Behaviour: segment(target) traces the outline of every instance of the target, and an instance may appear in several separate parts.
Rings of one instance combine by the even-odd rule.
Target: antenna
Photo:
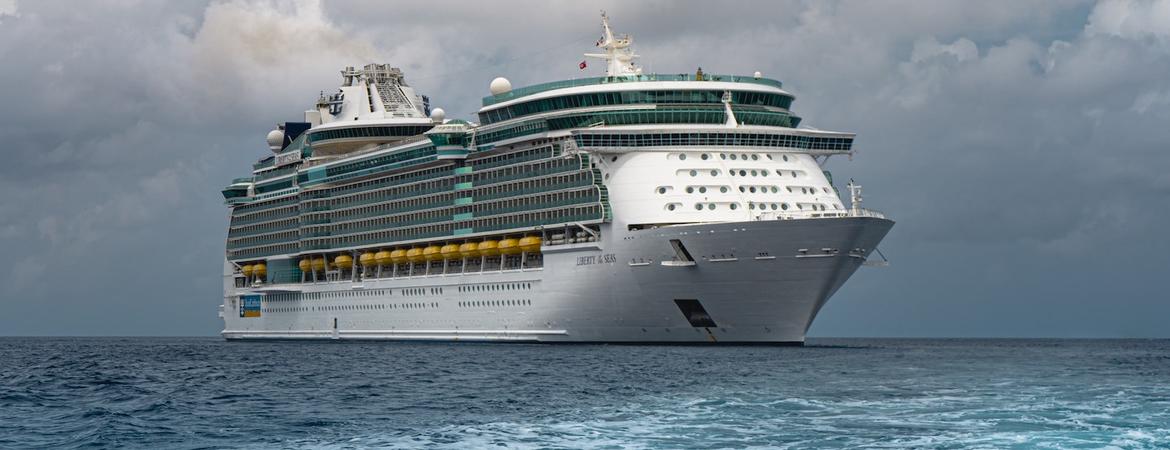
[[[602,18],[603,36],[594,44],[606,53],[587,53],[583,56],[604,59],[607,63],[607,76],[619,76],[640,75],[641,69],[632,63],[637,56],[630,47],[633,39],[627,34],[619,37],[615,36],[610,26],[607,14],[604,10],[600,13]]]

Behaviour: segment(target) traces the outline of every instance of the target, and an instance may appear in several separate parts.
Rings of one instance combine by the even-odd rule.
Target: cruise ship
[[[859,187],[849,182],[850,204],[845,205],[824,164],[835,155],[852,155],[855,134],[811,129],[791,109],[794,98],[779,81],[756,74],[742,75],[644,73],[636,64],[630,36],[614,34],[604,14],[598,52],[584,55],[604,62],[605,76],[564,80],[516,88],[504,77],[493,79],[474,121],[451,119],[408,85],[402,70],[381,63],[343,69],[340,90],[322,95],[300,122],[284,122],[266,136],[272,154],[255,163],[250,176],[236,179],[222,191],[231,214],[223,270],[222,337],[231,340],[272,339],[413,340],[552,343],[679,343],[800,344],[822,306],[859,267],[884,263],[870,257],[894,223],[880,213],[862,208]]]

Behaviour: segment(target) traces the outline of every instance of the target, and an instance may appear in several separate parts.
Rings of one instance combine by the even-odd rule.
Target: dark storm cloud
[[[266,2],[163,3],[124,1],[83,9],[69,2],[0,2],[0,136],[6,158],[0,169],[0,283],[0,327],[14,334],[211,334],[219,329],[213,312],[222,295],[219,275],[227,216],[217,190],[265,152],[262,138],[275,122],[298,119],[320,91],[335,89],[340,67],[383,60],[405,68],[408,80],[454,117],[471,119],[491,77],[506,76],[518,85],[597,74],[599,63],[579,72],[577,64],[598,34],[597,9],[608,10],[618,31],[633,33],[642,65],[654,72],[750,73],[757,70],[781,80],[798,98],[794,108],[809,126],[860,133],[854,162],[837,157],[828,164],[838,182],[856,177],[866,188],[868,206],[885,211],[900,222],[881,249],[895,261],[888,269],[863,269],[829,304],[812,329],[814,335],[1168,336],[1158,318],[1170,313],[1160,282],[1170,270],[1170,253],[1162,230],[1170,191],[1170,128],[1170,2],[712,2],[508,3]]]

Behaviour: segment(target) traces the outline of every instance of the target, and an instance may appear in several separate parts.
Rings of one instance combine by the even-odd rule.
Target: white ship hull
[[[868,217],[825,218],[700,224],[627,231],[607,224],[601,228],[601,241],[544,247],[542,268],[525,269],[310,283],[235,289],[229,269],[225,275],[224,337],[228,339],[354,339],[574,343],[733,343],[800,344],[820,308],[866,259],[894,223],[886,219]],[[259,317],[242,317],[241,295],[262,295]],[[693,263],[675,249],[670,240],[677,239]]]

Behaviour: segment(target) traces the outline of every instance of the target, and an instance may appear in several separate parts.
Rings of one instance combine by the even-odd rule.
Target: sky
[[[809,336],[908,337],[1170,337],[1170,110],[1170,0],[1145,2],[1025,1],[774,1],[506,2],[261,1],[167,2],[120,0],[96,2],[0,0],[0,276],[0,335],[215,335],[223,328],[215,312],[222,299],[221,273],[228,214],[219,190],[267,153],[264,137],[278,122],[299,120],[321,91],[336,90],[341,67],[384,61],[403,68],[409,83],[455,118],[472,119],[491,78],[505,75],[515,86],[602,74],[602,65],[577,66],[599,35],[599,10],[606,9],[617,32],[631,33],[646,72],[762,74],[783,81],[805,126],[858,133],[853,158],[835,157],[827,164],[838,182],[852,178],[865,187],[866,204],[899,222],[880,247],[892,265],[862,268],[823,309]]]

